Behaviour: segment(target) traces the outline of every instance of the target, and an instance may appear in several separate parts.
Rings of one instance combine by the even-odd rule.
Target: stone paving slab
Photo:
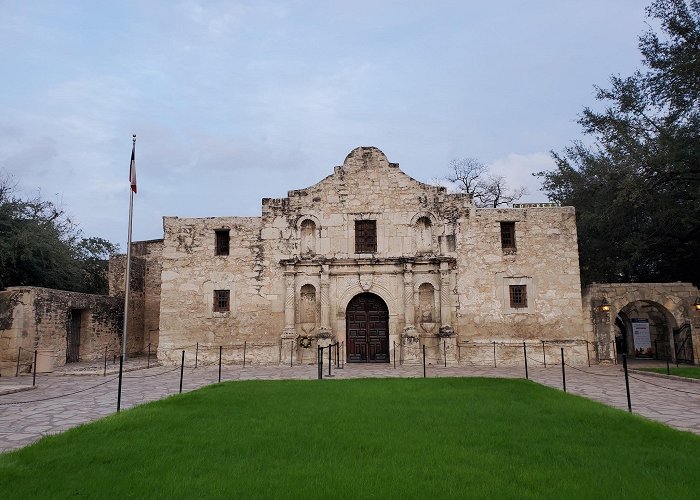
[[[37,388],[33,391],[0,395],[0,451],[15,449],[36,441],[45,435],[58,433],[67,429],[116,413],[118,376],[37,374]],[[700,388],[695,384],[680,380],[663,380],[632,373],[630,381],[632,408],[635,413],[682,430],[700,434]],[[624,376],[617,365],[586,367],[566,367],[566,391],[627,411]],[[124,375],[121,408],[124,409],[179,393],[180,367],[158,366],[153,368],[129,372]],[[245,380],[317,379],[318,371],[317,366],[236,366],[222,367],[222,381]],[[333,376],[327,383],[340,379],[378,377],[423,377],[423,370],[421,365],[403,365],[395,368],[389,364],[346,364],[343,369],[332,369]],[[443,366],[430,366],[426,369],[428,377],[484,377],[525,378],[524,367]],[[218,367],[210,365],[184,369],[183,393],[218,382]],[[529,369],[530,380],[558,389],[562,388],[561,366],[536,366]],[[15,385],[31,386],[31,375],[12,379]],[[11,382],[0,379],[0,389]],[[323,376],[329,372],[326,364]]]

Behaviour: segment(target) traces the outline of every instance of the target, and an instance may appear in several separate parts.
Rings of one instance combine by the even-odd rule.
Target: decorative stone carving
[[[361,274],[358,276],[360,287],[366,292],[370,291],[373,285],[373,282],[374,278],[373,274]]]

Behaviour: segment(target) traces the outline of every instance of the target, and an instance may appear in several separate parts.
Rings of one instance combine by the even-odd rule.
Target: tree
[[[117,246],[100,238],[83,238],[80,231],[63,210],[51,202],[43,200],[38,196],[25,200],[14,194],[16,187],[7,176],[0,175],[0,289],[10,286],[35,286],[93,293],[103,293],[107,292],[106,256],[119,250]]]
[[[471,195],[476,207],[489,207],[494,208],[505,205],[509,205],[526,195],[527,191],[525,187],[519,187],[511,190],[508,186],[504,176],[490,174],[487,166],[474,158],[465,158],[461,159],[453,159],[450,163],[451,172],[445,179],[457,186],[457,190]]]
[[[645,68],[628,77],[611,76],[609,88],[597,88],[597,100],[606,104],[601,111],[585,107],[579,121],[585,135],[593,139],[589,146],[578,140],[560,153],[553,153],[556,170],[538,173],[550,200],[575,207],[577,211],[582,281],[690,281],[700,284],[700,273],[697,261],[700,244],[700,0],[656,0],[646,10],[648,17],[659,22],[661,34],[650,30],[640,37],[639,44]]]

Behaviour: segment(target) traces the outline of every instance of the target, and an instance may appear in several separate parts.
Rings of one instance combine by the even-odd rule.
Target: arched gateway
[[[346,314],[347,362],[389,362],[389,314],[387,304],[378,296],[371,293],[361,293],[353,298],[348,304]]]

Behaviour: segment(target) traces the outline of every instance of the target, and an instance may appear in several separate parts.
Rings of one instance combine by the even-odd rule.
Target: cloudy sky
[[[162,238],[162,216],[259,215],[261,197],[285,197],[287,190],[303,188],[325,177],[357,146],[377,146],[407,174],[423,182],[445,176],[452,158],[477,157],[514,184],[526,184],[531,192],[526,201],[546,201],[531,173],[553,167],[549,151],[560,150],[581,134],[576,119],[584,105],[594,105],[594,84],[605,86],[610,74],[628,74],[641,65],[636,40],[645,29],[644,0],[362,1],[118,1],[0,0],[0,55],[3,66],[0,88],[0,167],[25,192],[62,204],[88,236],[101,236],[125,247],[129,200],[128,171],[132,133],[136,133],[138,186],[133,231],[134,240]]]

